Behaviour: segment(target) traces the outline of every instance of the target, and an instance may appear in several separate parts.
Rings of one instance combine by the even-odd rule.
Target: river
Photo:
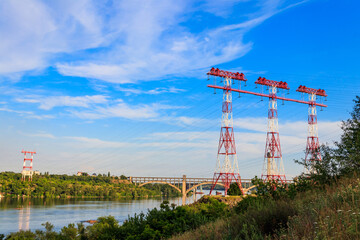
[[[181,198],[171,198],[167,199],[161,198],[139,199],[106,200],[72,199],[23,199],[10,199],[0,198],[0,233],[6,234],[20,230],[37,229],[44,230],[43,223],[48,222],[54,225],[54,230],[59,231],[64,226],[66,226],[70,223],[79,223],[88,220],[96,220],[98,217],[112,215],[121,223],[125,221],[128,217],[142,212],[146,213],[148,209],[159,207],[163,200],[167,200],[171,203],[178,205],[182,205],[182,199]],[[193,196],[186,198],[186,204],[192,203],[203,195],[197,195],[196,198]]]

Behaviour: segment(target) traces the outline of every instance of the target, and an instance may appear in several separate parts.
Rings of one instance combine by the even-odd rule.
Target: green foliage
[[[16,233],[12,233],[5,237],[7,238],[4,239],[9,240],[23,240],[32,239],[36,239],[36,234],[32,232],[29,230],[25,231],[21,230],[20,231]]]
[[[340,169],[341,173],[345,174],[353,171],[353,169],[360,169],[360,96],[357,96],[354,101],[355,105],[351,114],[351,118],[346,121],[343,121],[342,126],[343,133],[340,142],[335,142],[337,149],[334,150],[334,156],[339,164]]]
[[[87,228],[87,234],[89,239],[113,239],[118,235],[119,229],[119,225],[117,221],[114,217],[110,216],[106,217],[99,217],[96,223],[92,226]]]
[[[243,213],[247,211],[250,207],[256,208],[260,208],[260,206],[264,204],[264,202],[268,201],[268,199],[263,197],[249,196],[240,201],[234,208],[234,211],[237,213]]]
[[[230,196],[241,196],[242,194],[239,187],[237,183],[232,183],[229,188],[227,194]]]
[[[148,184],[143,186],[144,188],[158,192],[161,192],[161,195],[164,196],[168,197],[171,196],[176,196],[180,197],[181,195],[181,193],[171,186],[170,186],[166,184]]]
[[[33,181],[21,181],[21,173],[3,172],[0,175],[0,192],[6,197],[11,197],[15,198],[20,197],[43,198],[81,198],[109,198],[111,199],[125,197],[129,198],[153,196],[160,196],[162,192],[156,188],[152,189],[147,189],[143,187],[138,187],[130,183],[126,180],[117,180],[110,177],[101,175],[97,176],[79,176],[57,175],[49,175],[33,176]],[[169,196],[173,193],[169,191]]]
[[[354,101],[355,104],[351,113],[350,112],[351,118],[343,122],[341,127],[343,131],[340,141],[335,143],[335,147],[331,148],[325,145],[321,146],[320,150],[322,157],[322,161],[316,161],[314,167],[316,171],[313,174],[301,176],[304,178],[309,178],[313,180],[312,182],[319,185],[328,184],[334,181],[337,177],[349,175],[355,170],[360,168],[360,98],[358,95]],[[308,167],[304,161],[295,161],[307,167]]]

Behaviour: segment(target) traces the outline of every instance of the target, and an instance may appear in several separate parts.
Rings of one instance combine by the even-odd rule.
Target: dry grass
[[[300,214],[290,219],[288,223],[288,229],[281,235],[280,239],[360,239],[360,178],[347,178],[330,187],[326,187],[323,191],[316,191],[305,193],[299,195],[296,202],[301,210]]]
[[[195,230],[170,238],[173,240],[228,239],[287,239],[291,240],[304,239],[360,239],[360,179],[356,177],[342,179],[331,186],[327,186],[323,189],[319,189],[305,192],[299,194],[292,200],[286,202],[282,201],[277,201],[272,205],[266,204],[262,207],[254,209],[250,209],[243,213],[234,215],[225,219],[219,219],[216,221],[202,226]],[[269,226],[277,229],[270,233],[265,229]],[[279,226],[273,221],[282,223]],[[283,224],[285,218],[287,223]]]
[[[223,231],[227,229],[227,227],[226,227],[228,223],[223,219],[219,219],[214,222],[209,223],[205,225],[201,226],[195,230],[189,231],[183,234],[172,237],[171,240],[215,240],[222,239],[224,235],[228,235]]]

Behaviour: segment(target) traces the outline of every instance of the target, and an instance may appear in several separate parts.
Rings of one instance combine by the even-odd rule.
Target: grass
[[[171,240],[212,239],[298,239],[360,239],[360,179],[356,176],[343,178],[330,185],[299,193],[293,199],[287,198],[283,198],[276,200],[268,198],[257,197],[250,197],[246,198],[235,207],[231,215],[217,220],[202,226],[194,230],[172,237]]]

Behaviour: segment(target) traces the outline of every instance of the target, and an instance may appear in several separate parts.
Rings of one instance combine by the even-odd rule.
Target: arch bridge
[[[213,178],[187,178],[185,174],[183,177],[128,177],[129,181],[139,186],[143,186],[147,184],[166,184],[172,187],[182,194],[182,203],[185,204],[186,195],[191,191],[195,191],[199,186],[206,185],[213,185]],[[242,183],[243,193],[246,194],[250,190],[251,190],[257,187],[251,183],[251,179],[241,179]],[[224,186],[221,182],[216,184],[220,186]]]

